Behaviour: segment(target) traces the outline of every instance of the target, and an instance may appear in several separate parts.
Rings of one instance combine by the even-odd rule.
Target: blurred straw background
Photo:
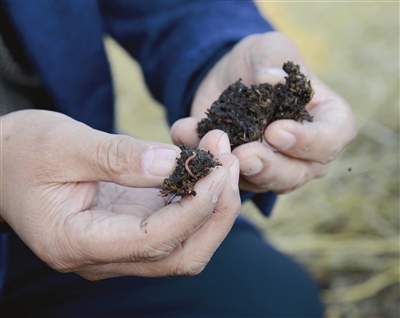
[[[298,260],[317,280],[322,290],[322,297],[327,306],[326,317],[400,317],[399,305],[400,301],[399,290],[400,273],[399,258],[399,1],[332,2],[281,2],[257,2],[261,12],[273,22],[278,29],[291,37],[298,45],[305,59],[317,75],[343,96],[352,105],[357,119],[358,137],[339,157],[332,165],[328,177],[313,181],[302,188],[280,198],[271,218],[263,218],[252,204],[245,203],[243,209],[245,215],[261,229],[271,244]],[[149,94],[144,84],[139,66],[111,38],[105,40],[116,84],[118,129],[143,139],[170,142],[168,130],[163,109]]]

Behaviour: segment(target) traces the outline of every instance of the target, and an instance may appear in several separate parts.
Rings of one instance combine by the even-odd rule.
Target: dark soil
[[[228,134],[232,149],[242,144],[254,141],[262,141],[263,133],[267,126],[274,121],[282,119],[292,119],[301,122],[304,120],[312,121],[312,117],[308,113],[305,108],[306,104],[309,103],[313,95],[313,90],[305,75],[300,72],[300,67],[292,62],[288,62],[283,65],[283,70],[288,74],[285,85],[279,84],[273,86],[267,83],[257,85],[253,85],[249,88],[242,83],[240,78],[237,82],[230,85],[211,106],[206,112],[207,118],[202,119],[198,124],[198,134],[201,139],[208,131],[215,129],[219,129],[224,131]]]
[[[300,72],[299,66],[287,61],[283,66],[283,70],[288,74],[285,85],[279,84],[273,86],[267,83],[247,87],[239,80],[228,87],[211,106],[206,113],[207,117],[198,122],[198,131],[200,139],[209,131],[215,129],[223,130],[228,134],[232,149],[244,143],[262,140],[264,130],[271,122],[281,119],[291,119],[302,122],[304,120],[312,121],[312,118],[305,109],[306,104],[310,101],[313,95],[313,90],[307,78]],[[164,196],[172,195],[176,196],[197,195],[194,186],[198,180],[208,175],[213,167],[221,165],[210,152],[181,145],[181,157],[177,159],[177,166],[170,177],[164,180],[160,194]]]
[[[222,165],[220,164],[209,151],[189,147],[185,145],[179,145],[181,152],[181,156],[177,160],[177,166],[169,178],[165,179],[162,185],[162,189],[160,192],[162,196],[166,196],[170,194],[177,196],[185,197],[187,195],[196,195],[194,188],[195,185],[198,180],[206,176],[211,172],[211,168]]]

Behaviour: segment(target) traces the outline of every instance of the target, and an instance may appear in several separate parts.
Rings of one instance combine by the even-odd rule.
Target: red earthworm
[[[195,179],[197,179],[197,176],[194,174],[193,173],[190,169],[188,165],[191,160],[196,157],[196,153],[194,151],[192,155],[192,156],[189,157],[185,162],[185,168],[189,175]]]

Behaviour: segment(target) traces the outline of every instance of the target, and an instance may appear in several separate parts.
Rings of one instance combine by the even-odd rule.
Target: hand
[[[272,191],[278,193],[285,193],[295,189],[315,178],[324,176],[328,172],[329,163],[338,156],[342,149],[352,141],[356,135],[355,122],[353,113],[348,103],[325,85],[306,65],[293,41],[278,32],[271,32],[266,34],[249,36],[241,41],[212,68],[200,85],[195,95],[191,112],[191,117],[176,122],[172,128],[172,138],[175,144],[184,143],[194,147],[199,141],[196,130],[197,122],[205,116],[205,112],[227,86],[242,77],[244,85],[258,84],[268,82],[273,85],[283,81],[286,74],[282,69],[283,63],[289,61],[299,64],[301,70],[310,80],[315,92],[313,99],[306,107],[311,116],[314,116],[314,121],[301,123],[290,120],[281,120],[271,123],[264,132],[265,143],[255,142],[242,145],[234,149],[232,153],[239,159],[241,172],[240,185],[241,189],[256,192]]]
[[[157,188],[174,168],[180,149],[172,145],[145,142],[126,136],[112,135],[97,131],[58,113],[25,109],[2,117],[2,198],[0,208],[2,217],[37,255],[51,267],[62,272],[75,272],[90,280],[126,275],[152,276],[197,274],[203,269],[221,242],[227,234],[240,211],[240,200],[238,190],[239,168],[238,160],[229,153],[229,142],[226,134],[216,130],[204,137],[199,146],[216,154],[223,166],[214,169],[212,173],[196,183],[197,197],[187,197],[166,206],[167,198],[160,197]],[[221,141],[219,148],[210,141],[216,138]]]

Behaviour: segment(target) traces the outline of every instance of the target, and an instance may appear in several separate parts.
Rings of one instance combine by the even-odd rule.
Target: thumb
[[[281,68],[273,67],[268,67],[264,68],[260,68],[257,75],[257,83],[268,83],[272,85],[273,86],[277,85],[279,83],[284,84],[285,82],[285,76],[287,76],[286,72]]]
[[[42,182],[62,183],[71,182],[96,181],[112,182],[127,186],[153,187],[161,184],[164,178],[168,177],[176,165],[176,158],[180,153],[180,149],[173,145],[142,141],[128,136],[108,134],[94,129],[67,116],[59,113],[40,110],[22,110],[1,117],[2,132],[0,135],[2,143],[2,153],[7,160],[4,161],[10,176],[18,174],[25,184],[31,179],[35,184]]]
[[[176,165],[176,159],[180,153],[180,149],[173,145],[145,141],[139,140],[129,136],[109,134],[91,129],[91,131],[83,142],[84,150],[76,154],[79,159],[79,165],[76,166],[75,170],[81,181],[101,181],[112,182],[127,186],[131,186],[150,187],[160,185],[164,179],[171,174]]]
[[[97,181],[112,182],[127,186],[153,187],[161,184],[164,178],[168,177],[176,165],[176,158],[180,153],[180,149],[173,145],[142,141],[129,136],[108,134],[94,129],[67,116],[55,112],[39,111],[21,111],[12,116],[11,121],[17,123],[19,128],[13,130],[12,138],[8,138],[15,144],[14,151],[21,151],[25,154],[31,154],[30,162],[35,162],[40,168],[40,178],[50,175],[53,182],[70,182]]]

